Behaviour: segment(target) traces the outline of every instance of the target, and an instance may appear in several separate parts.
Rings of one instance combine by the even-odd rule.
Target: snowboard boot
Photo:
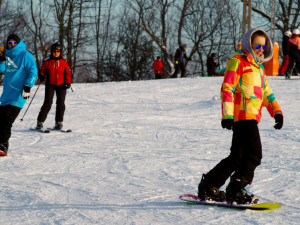
[[[198,190],[198,197],[202,200],[208,200],[213,201],[222,202],[226,201],[225,191],[220,191],[219,188],[216,187],[210,184],[209,184],[206,173],[205,175],[204,173],[202,176],[201,182],[199,183]]]
[[[37,124],[36,129],[40,129],[39,130],[43,129],[43,122],[37,121]]]
[[[246,181],[244,177],[240,178],[235,178],[231,177],[230,183],[228,185],[226,189],[226,200],[228,203],[245,204],[256,204],[258,203],[258,199],[253,195],[248,194],[245,188],[249,183],[250,182]]]
[[[63,126],[63,123],[61,122],[56,122],[55,125],[54,129],[59,130],[61,130]]]
[[[3,156],[7,156],[8,148],[8,143],[0,143],[0,157]]]

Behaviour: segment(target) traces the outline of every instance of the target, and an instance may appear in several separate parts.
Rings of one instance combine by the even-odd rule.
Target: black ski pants
[[[209,172],[207,174],[208,183],[218,188],[224,185],[227,179],[232,175],[236,179],[243,179],[243,178],[247,181],[246,185],[251,183],[253,179],[255,170],[258,165],[260,165],[262,157],[262,149],[260,137],[257,122],[256,120],[245,120],[243,121],[239,121],[234,123],[233,130],[233,134],[231,150],[230,155],[224,159],[218,164]]]
[[[289,64],[286,71],[286,74],[289,75],[292,71],[294,67],[294,63],[296,62],[296,72],[299,73],[300,73],[300,50],[298,50],[297,46],[293,45],[291,45],[289,52]]]
[[[8,147],[8,143],[11,136],[11,129],[13,124],[15,120],[18,116],[21,110],[21,108],[15,106],[9,105],[5,105],[7,106],[0,106],[0,143],[6,145],[4,146]]]
[[[184,64],[183,62],[181,63],[175,64],[175,71],[173,75],[174,78],[176,78],[178,73],[181,71],[181,77],[185,77],[186,75],[186,69]]]
[[[65,107],[66,89],[64,85],[57,86],[55,85],[46,85],[45,90],[45,97],[44,102],[37,119],[40,123],[45,121],[53,103],[54,92],[55,93],[56,93],[57,100],[56,101],[56,112],[55,121],[58,122],[63,122],[63,120],[65,109]]]

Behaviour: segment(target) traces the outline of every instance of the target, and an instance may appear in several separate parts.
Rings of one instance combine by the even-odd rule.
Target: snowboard
[[[45,129],[41,128],[43,129],[34,128],[30,128],[30,130],[37,131],[43,133],[50,133],[50,130],[49,129]]]
[[[245,205],[232,204],[225,202],[206,201],[202,201],[198,196],[190,194],[184,194],[179,197],[179,199],[185,202],[192,204],[196,204],[205,205],[222,207],[229,208],[245,210],[247,209],[252,210],[271,210],[281,208],[281,206],[279,203],[269,202],[254,204],[243,204]]]

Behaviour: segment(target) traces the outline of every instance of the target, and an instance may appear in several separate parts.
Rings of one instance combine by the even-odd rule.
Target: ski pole
[[[23,116],[20,121],[22,122],[31,104],[37,93],[38,89],[39,89],[41,84],[39,84],[36,91],[35,92],[32,98],[32,99],[29,104]]]
[[[71,85],[71,91],[74,92],[74,91]]]

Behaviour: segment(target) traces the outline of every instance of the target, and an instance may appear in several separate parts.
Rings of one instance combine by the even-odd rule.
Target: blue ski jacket
[[[0,72],[4,72],[3,91],[0,100],[0,105],[12,105],[17,107],[22,108],[26,102],[26,99],[23,99],[21,95],[22,95],[24,85],[31,87],[33,86],[37,78],[37,73],[38,73],[36,65],[33,56],[30,52],[26,51],[26,45],[21,39],[20,43],[11,49],[6,49],[5,58],[6,56],[6,62],[0,63]]]

